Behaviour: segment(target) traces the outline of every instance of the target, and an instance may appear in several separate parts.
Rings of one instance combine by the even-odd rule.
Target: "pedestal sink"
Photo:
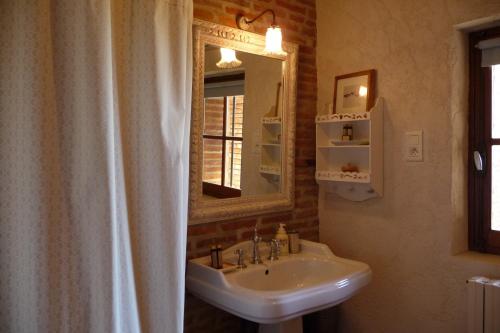
[[[327,246],[319,243],[301,240],[301,253],[282,256],[278,260],[271,262],[265,259],[263,264],[249,264],[249,257],[246,261],[247,269],[236,269],[230,265],[224,269],[218,270],[211,267],[209,256],[188,261],[186,283],[187,289],[193,294],[213,305],[242,318],[262,324],[273,324],[288,321],[306,314],[337,305],[350,298],[371,281],[371,270],[367,264],[335,256]],[[223,251],[224,262],[236,263],[235,250],[242,248],[247,254],[251,253],[252,241],[245,241]],[[264,247],[262,251],[262,259],[267,257],[269,249]]]

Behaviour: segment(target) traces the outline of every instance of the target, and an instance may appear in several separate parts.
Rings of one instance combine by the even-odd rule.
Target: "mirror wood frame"
[[[194,19],[193,24],[193,85],[190,148],[189,225],[262,214],[272,212],[291,210],[294,206],[294,198],[295,134],[297,70],[298,45],[290,42],[283,42],[283,49],[287,55],[277,55],[269,56],[264,53],[265,41],[265,36],[205,21]],[[255,195],[235,198],[203,200],[202,187],[203,161],[203,120],[205,49],[206,44],[218,46],[263,56],[279,59],[283,61],[283,74],[284,86],[282,100],[283,105],[282,124],[281,183],[281,192],[270,194]]]

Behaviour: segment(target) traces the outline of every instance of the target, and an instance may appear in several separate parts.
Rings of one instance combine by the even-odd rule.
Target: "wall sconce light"
[[[239,59],[236,58],[236,55],[235,50],[226,48],[220,48],[221,58],[216,64],[217,67],[226,69],[239,67],[242,63]]]
[[[261,17],[266,13],[272,13],[272,25],[267,29],[266,36],[266,45],[264,51],[266,54],[273,55],[283,55],[287,53],[282,50],[282,33],[280,27],[276,23],[276,19],[274,11],[270,9],[266,9],[261,13],[254,18],[250,20],[246,18],[243,14],[236,14],[236,23],[238,28],[244,30],[248,30],[251,24]]]

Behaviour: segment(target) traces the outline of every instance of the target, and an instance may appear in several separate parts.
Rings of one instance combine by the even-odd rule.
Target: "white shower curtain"
[[[188,177],[188,162],[191,80],[191,36],[192,0],[0,0],[0,332],[182,332],[183,319]]]

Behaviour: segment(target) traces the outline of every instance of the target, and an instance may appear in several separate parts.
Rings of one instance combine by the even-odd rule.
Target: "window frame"
[[[500,27],[488,29],[470,33],[469,38],[469,121],[468,186],[468,215],[469,237],[469,249],[477,251],[495,254],[500,254],[500,231],[491,230],[491,185],[492,164],[491,157],[493,145],[500,145],[500,139],[492,139],[491,98],[491,67],[481,67],[481,50],[475,47],[480,41],[500,37]],[[481,153],[485,169],[481,171],[476,171],[473,155],[475,150]]]
[[[228,140],[230,142],[238,141],[243,143],[243,137],[231,136],[227,135],[227,116],[228,96],[220,96],[224,98],[223,122],[222,131],[222,135],[210,135],[204,134],[202,135],[203,139],[222,140],[221,169],[221,185],[211,183],[203,181],[202,184],[202,188],[203,194],[219,198],[228,198],[241,197],[241,189],[232,188],[224,185],[225,183],[226,160],[225,155]],[[231,74],[222,76],[210,77],[204,79],[204,84],[216,83],[234,81],[244,81],[245,77],[245,73],[239,73],[237,74]],[[233,104],[233,111],[235,106]]]

